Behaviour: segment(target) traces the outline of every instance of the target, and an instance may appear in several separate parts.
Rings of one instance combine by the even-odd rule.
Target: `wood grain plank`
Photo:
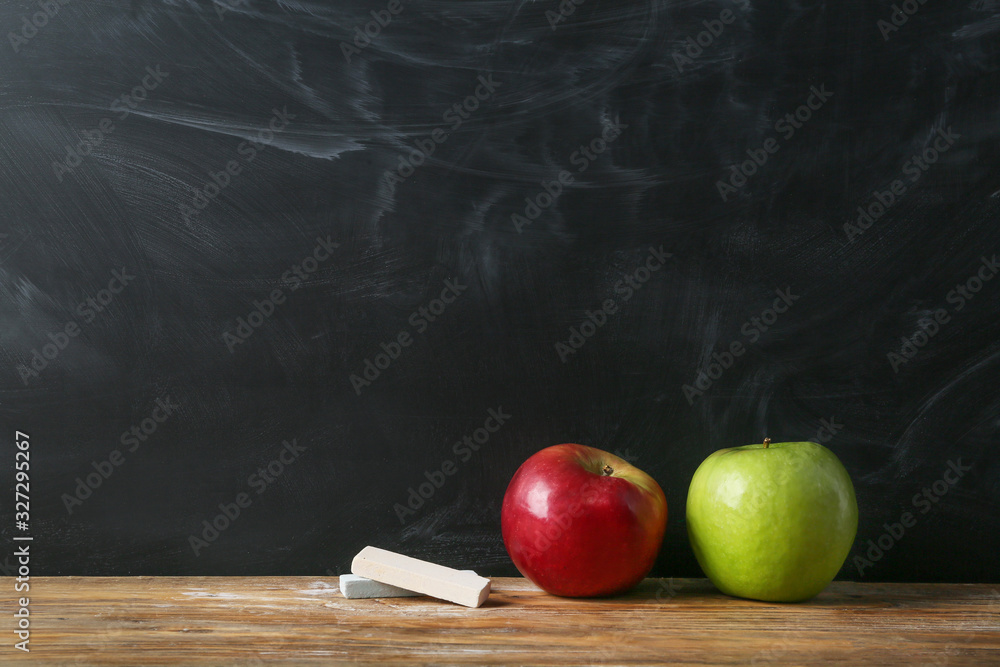
[[[776,604],[739,600],[721,595],[705,580],[647,580],[627,595],[604,600],[572,600],[549,596],[522,578],[495,578],[492,597],[478,610],[424,598],[346,600],[339,592],[336,578],[300,577],[41,577],[31,579],[31,655],[14,650],[10,640],[0,663],[16,660],[49,665],[260,665],[286,661],[298,664],[341,662],[390,665],[439,664],[607,665],[618,664],[830,664],[971,665],[1000,664],[1000,591],[993,585],[835,583],[816,599],[802,604]],[[12,615],[4,614],[4,636],[13,637]]]

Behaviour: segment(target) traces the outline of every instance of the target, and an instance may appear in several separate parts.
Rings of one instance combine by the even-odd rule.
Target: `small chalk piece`
[[[352,599],[362,599],[392,597],[412,597],[425,595],[418,592],[379,582],[368,578],[353,574],[340,575],[339,582],[340,589],[345,598]],[[471,570],[463,570],[464,573],[476,574]]]
[[[490,595],[491,581],[468,571],[461,571],[374,547],[368,545],[352,561],[352,573],[386,584],[470,607],[480,607]]]

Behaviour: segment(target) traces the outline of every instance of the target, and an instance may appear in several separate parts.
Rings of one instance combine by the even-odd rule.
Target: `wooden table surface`
[[[336,662],[412,665],[430,663],[547,665],[624,664],[701,664],[1000,665],[1000,585],[834,583],[815,600],[797,604],[773,604],[734,599],[717,593],[706,580],[648,579],[627,595],[603,600],[573,600],[549,596],[521,578],[493,578],[493,593],[483,608],[471,609],[426,598],[347,600],[339,593],[336,577],[31,577],[31,654],[15,650],[11,606],[5,605],[0,665],[22,662],[56,665],[263,665],[282,661],[322,664]],[[3,585],[13,592],[13,579]]]

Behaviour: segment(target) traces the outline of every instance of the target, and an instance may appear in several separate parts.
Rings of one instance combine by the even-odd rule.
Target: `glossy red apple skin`
[[[618,594],[634,586],[651,570],[661,546],[667,522],[667,503],[662,489],[650,476],[619,457],[601,450],[577,444],[559,444],[539,451],[522,464],[513,477],[504,496],[501,519],[504,544],[517,569],[527,578],[551,594],[568,597],[594,597]]]

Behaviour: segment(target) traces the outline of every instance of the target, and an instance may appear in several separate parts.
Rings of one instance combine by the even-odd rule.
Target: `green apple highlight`
[[[689,489],[686,512],[689,537],[698,562],[712,583],[725,594],[758,600],[791,602],[808,599],[820,593],[838,573],[850,550],[857,532],[858,512],[853,485],[845,468],[830,450],[814,442],[769,443],[764,443],[718,450],[705,459],[694,474]]]

